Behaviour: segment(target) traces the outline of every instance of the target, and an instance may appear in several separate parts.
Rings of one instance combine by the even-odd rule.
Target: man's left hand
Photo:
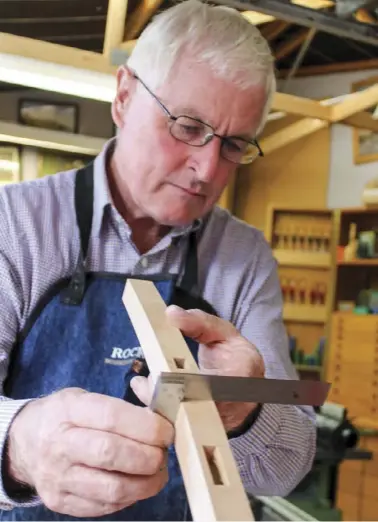
[[[196,340],[199,344],[198,360],[201,373],[248,377],[264,377],[265,369],[263,358],[254,345],[241,335],[238,331],[230,322],[197,309],[186,311],[172,304],[166,311],[169,323],[180,330],[185,335]],[[226,430],[227,431],[237,428],[256,407],[256,403],[220,402],[217,406]],[[144,403],[149,403],[150,391],[147,391],[145,379],[136,376],[131,382],[134,391]]]

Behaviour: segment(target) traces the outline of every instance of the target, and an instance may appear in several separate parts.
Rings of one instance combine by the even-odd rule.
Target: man
[[[0,197],[0,336],[3,395],[0,422],[2,520],[62,520],[83,518],[117,520],[181,520],[191,518],[173,445],[174,429],[170,423],[147,408],[149,390],[146,374],[138,375],[138,362],[144,358],[121,298],[127,276],[152,279],[168,305],[167,314],[171,323],[182,330],[201,369],[231,375],[295,378],[282,321],[281,297],[275,262],[262,234],[214,205],[241,162],[248,163],[262,153],[255,138],[263,126],[274,89],[273,60],[268,47],[257,30],[234,11],[188,0],[159,15],[141,36],[127,65],[119,69],[112,114],[119,131],[93,163],[83,170],[64,172],[39,180],[3,188]],[[312,410],[289,406],[220,403],[219,408],[245,488],[254,495],[287,495],[311,468],[316,440]]]

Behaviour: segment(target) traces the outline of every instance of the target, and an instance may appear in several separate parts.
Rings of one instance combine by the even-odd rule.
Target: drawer
[[[377,521],[378,519],[378,498],[365,497],[362,499],[361,514],[361,520],[366,521]]]
[[[378,364],[374,363],[372,360],[363,362],[351,362],[347,360],[343,360],[341,356],[336,358],[329,358],[327,364],[327,379],[331,382],[337,382],[344,381],[358,385],[362,383],[370,384],[378,387]]]
[[[363,486],[362,490],[364,499],[366,497],[371,497],[377,500],[378,503],[378,476],[373,475],[365,474],[363,478]]]
[[[373,462],[376,462],[378,467],[378,436],[365,436],[367,437],[363,437],[365,444],[366,449],[370,450],[374,453],[373,458]],[[370,463],[372,462],[371,460]]]
[[[352,391],[348,394],[341,394],[336,386],[332,386],[327,401],[342,405],[347,408],[349,417],[367,417],[371,416],[372,412],[372,401],[368,398],[361,399],[357,398],[353,395]]]
[[[361,469],[360,472],[345,470],[345,469],[339,472],[338,486],[340,493],[345,494],[350,494],[354,495],[358,491],[360,491],[363,485],[364,474]]]
[[[342,512],[342,520],[347,521],[353,521],[360,520],[361,503],[361,499],[357,495],[353,495],[346,493],[338,492],[336,505]]]
[[[349,341],[341,342],[336,342],[331,340],[329,348],[328,361],[341,364],[360,365],[367,370],[374,371],[373,365],[378,370],[378,339],[376,340],[371,340],[366,343],[353,343]],[[367,368],[369,364],[371,368]]]
[[[378,317],[374,315],[364,315],[364,316],[346,313],[333,313],[332,318],[331,324],[332,330],[332,334],[345,333],[355,332],[370,333],[378,333]]]
[[[348,473],[353,473],[356,475],[361,476],[364,472],[365,467],[364,469],[365,464],[363,461],[353,460],[346,460],[341,463],[341,464],[339,468],[340,475],[345,472]],[[361,447],[359,444],[359,448]]]

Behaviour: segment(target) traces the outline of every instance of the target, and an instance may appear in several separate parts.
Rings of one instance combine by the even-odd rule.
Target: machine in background
[[[336,499],[339,469],[341,463],[345,460],[371,460],[372,452],[357,449],[359,438],[359,432],[347,417],[347,410],[343,406],[331,403],[327,403],[318,409],[316,413],[317,435],[317,450],[313,467],[310,472],[290,495],[286,498],[274,497],[252,497],[251,502],[256,520],[283,521],[308,521],[312,520],[327,521],[342,521],[342,512],[336,507]]]

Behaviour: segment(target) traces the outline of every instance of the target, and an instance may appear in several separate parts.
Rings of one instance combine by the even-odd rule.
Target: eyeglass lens
[[[204,123],[187,116],[180,116],[171,120],[170,132],[178,140],[193,146],[203,146],[213,138],[214,132],[212,128]],[[256,158],[259,154],[259,150],[257,146],[240,138],[233,138],[222,138],[221,154],[224,158],[236,163],[247,163]]]

